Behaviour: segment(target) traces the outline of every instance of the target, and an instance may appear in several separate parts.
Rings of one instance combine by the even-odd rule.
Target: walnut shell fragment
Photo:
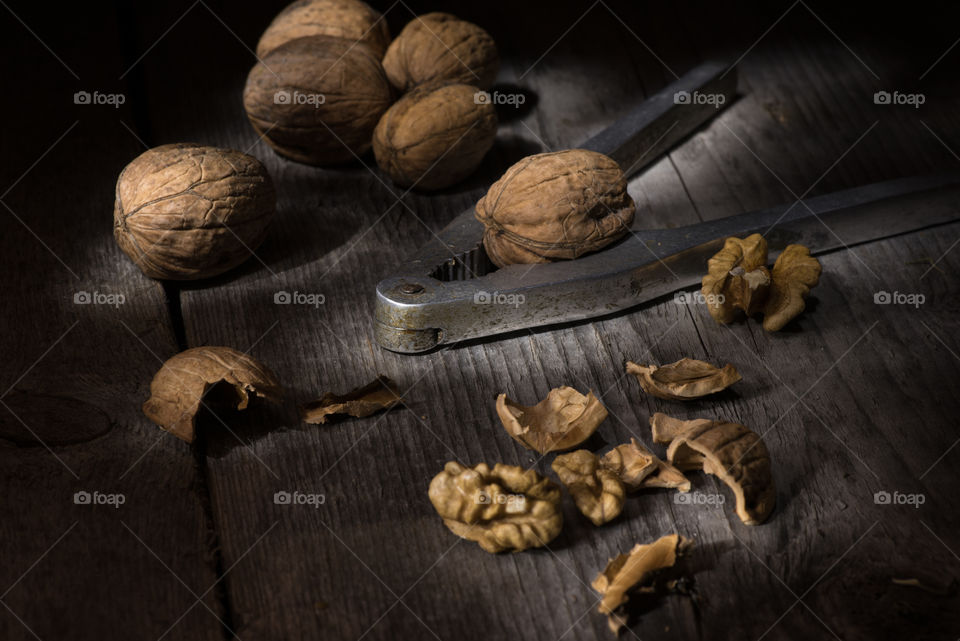
[[[249,73],[243,93],[243,103],[249,120],[256,131],[278,153],[299,162],[315,165],[333,165],[352,161],[370,148],[374,127],[392,102],[392,91],[377,56],[366,45],[328,36],[308,36],[287,42],[270,51]]]
[[[615,519],[622,511],[625,500],[625,489],[618,474],[600,465],[599,459],[588,450],[578,450],[569,454],[558,455],[550,466],[571,494],[578,509],[597,527]]]
[[[166,361],[150,383],[151,396],[142,406],[145,415],[160,427],[187,442],[193,442],[195,435],[195,417],[204,401],[204,397],[216,386],[221,383],[231,386],[232,397],[229,402],[239,410],[247,408],[252,397],[259,397],[269,400],[277,400],[283,393],[276,377],[268,367],[249,356],[229,347],[206,346],[189,349],[178,354]]]
[[[356,388],[345,394],[339,395],[332,393],[327,393],[320,399],[306,404],[302,409],[302,417],[305,422],[315,424],[326,424],[330,418],[337,415],[347,415],[359,418],[366,417],[383,410],[388,410],[402,403],[401,395],[396,385],[390,378],[381,375],[374,381],[364,386]]]
[[[608,412],[590,390],[586,396],[573,388],[564,386],[551,390],[545,399],[533,406],[522,406],[507,398],[505,394],[499,394],[496,403],[496,410],[507,433],[519,443],[542,454],[570,449],[584,442],[594,433],[601,422],[606,419]]]
[[[694,427],[711,424],[713,422],[709,419],[703,419],[683,420],[674,418],[662,413],[658,412],[652,415],[649,420],[651,428],[653,441],[658,444],[669,445],[675,438],[688,429]]]
[[[649,488],[662,488],[677,489],[682,492],[688,492],[691,487],[690,482],[680,470],[659,458],[633,438],[630,443],[618,445],[601,457],[600,464],[617,475],[628,491],[633,491]]]
[[[546,545],[558,535],[562,528],[561,494],[559,486],[535,471],[498,463],[491,469],[485,462],[469,468],[451,460],[429,485],[429,499],[447,527],[456,535],[474,541],[487,552],[496,553],[508,550],[520,551]]]
[[[475,217],[486,226],[482,243],[491,261],[499,267],[515,264],[540,263],[577,258],[587,253],[599,250],[627,234],[634,217],[635,205],[628,192],[625,176],[616,161],[600,153],[581,149],[531,155],[512,165],[478,202],[475,208]]]
[[[360,0],[297,0],[286,7],[276,16],[261,36],[256,49],[256,55],[261,58],[285,43],[301,37],[320,35],[342,38],[350,42],[360,42],[370,47],[378,58],[382,58],[390,42],[390,35],[387,23],[381,14]]]
[[[726,239],[723,249],[708,260],[708,274],[702,278],[702,291],[710,314],[718,322],[725,324],[732,322],[742,313],[751,316],[762,310],[770,282],[770,273],[766,266],[767,256],[767,242],[761,234],[754,234],[744,239],[730,237]]]
[[[440,80],[466,83],[485,90],[492,86],[499,66],[499,58],[496,46],[491,36],[481,27],[446,13],[434,12],[419,16],[410,21],[390,45],[383,57],[383,66],[392,85],[401,91],[406,91],[418,85]]]
[[[271,178],[259,160],[242,152],[191,143],[163,145],[146,151],[128,164],[121,173],[116,184],[114,214],[114,236],[119,246],[147,276],[157,279],[193,280],[219,275],[247,260],[265,239],[276,208],[276,192]]]
[[[741,379],[740,374],[732,364],[727,364],[721,369],[703,361],[684,358],[674,363],[662,366],[652,365],[639,365],[628,361],[626,365],[626,373],[635,375],[642,389],[648,394],[667,400],[690,400],[721,391]]]
[[[809,249],[801,245],[788,245],[777,259],[772,270],[772,282],[764,310],[763,328],[771,332],[780,330],[792,319],[805,309],[804,299],[812,287],[818,284],[822,269],[818,260],[810,255]]]
[[[776,496],[769,453],[762,439],[754,432],[745,426],[731,422],[700,419],[689,421],[665,421],[655,415],[651,422],[670,426],[661,430],[660,439],[666,438],[667,434],[673,435],[667,451],[667,460],[681,470],[701,470],[716,476],[732,490],[736,499],[736,513],[746,525],[756,525],[765,521],[773,511],[776,501]],[[680,429],[677,423],[684,423],[684,428]]]
[[[678,558],[686,554],[692,545],[692,541],[677,534],[662,537],[656,541],[648,544],[636,544],[627,554],[621,554],[610,560],[605,568],[592,582],[592,586],[602,597],[597,610],[608,617],[608,626],[615,635],[625,623],[625,618],[614,611],[628,601],[628,592],[634,589],[642,591],[652,591],[651,582],[657,571],[674,566]]]
[[[476,96],[480,89],[466,84],[439,84],[434,83],[415,88],[390,107],[380,119],[373,136],[373,147],[377,163],[398,186],[428,190],[438,190],[457,183],[473,173],[494,143],[497,130],[496,110],[490,102],[477,103]]]

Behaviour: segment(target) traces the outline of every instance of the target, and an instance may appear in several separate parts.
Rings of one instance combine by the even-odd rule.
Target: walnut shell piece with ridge
[[[252,399],[257,397],[273,401],[282,397],[282,389],[277,378],[269,368],[255,359],[232,348],[219,346],[205,346],[186,350],[168,359],[154,377],[150,385],[151,396],[143,405],[144,414],[163,429],[188,442],[193,442],[195,435],[195,417],[213,388],[222,385],[228,394],[219,394],[210,402],[228,402],[240,410],[246,409]]]
[[[761,437],[745,426],[727,421],[702,419],[683,421],[656,414],[651,420],[652,425],[659,423],[660,429],[655,428],[655,440],[671,440],[666,454],[668,461],[682,471],[699,470],[716,476],[733,491],[736,501],[736,513],[746,525],[757,525],[764,522],[773,511],[776,501],[776,495],[769,453]]]
[[[274,49],[292,40],[302,37],[321,35],[342,38],[350,42],[360,42],[370,47],[378,58],[382,58],[390,42],[389,28],[383,16],[367,4],[359,0],[297,0],[286,7],[278,14],[263,33],[256,48],[256,55],[261,58]]]
[[[378,164],[398,186],[427,190],[442,189],[459,182],[475,171],[494,142],[497,130],[497,116],[493,104],[475,99],[480,90],[474,86],[458,83],[434,83],[418,87],[405,95],[385,112],[374,131],[373,148]]]
[[[380,118],[392,102],[392,90],[375,53],[367,45],[329,36],[308,36],[287,42],[269,52],[249,73],[243,93],[244,108],[253,127],[277,153],[299,162],[321,166],[341,164],[354,160],[370,148],[373,132]]]
[[[116,183],[114,213],[114,236],[119,246],[147,276],[157,279],[186,280],[202,279],[220,274],[247,260],[265,239],[276,208],[276,192],[271,178],[259,160],[242,152],[191,143],[166,144],[149,150],[129,163],[122,171]]]
[[[403,93],[418,85],[436,81],[459,82],[477,86],[484,91],[492,86],[499,67],[499,57],[494,39],[481,27],[446,13],[435,12],[416,17],[408,23],[390,45],[383,57],[383,65],[391,84]]]
[[[522,159],[509,168],[478,202],[475,209],[475,217],[485,225],[483,245],[492,262],[499,267],[515,264],[538,263],[577,258],[587,253],[599,250],[627,234],[634,217],[635,205],[627,190],[627,181],[619,165],[610,157],[588,150],[574,149],[533,155]]]

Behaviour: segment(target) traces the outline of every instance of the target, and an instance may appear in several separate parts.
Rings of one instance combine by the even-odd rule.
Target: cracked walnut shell
[[[467,84],[432,84],[416,88],[391,106],[381,118],[374,132],[373,147],[378,165],[400,186],[425,190],[437,190],[453,185],[473,173],[493,144],[497,130],[497,118],[495,108],[489,102],[479,103],[474,99],[479,90]]]
[[[676,362],[662,366],[652,365],[644,366],[627,361],[626,368],[627,373],[635,375],[642,389],[648,394],[667,400],[690,400],[721,391],[741,379],[740,375],[732,364],[725,365],[722,369],[700,360],[684,358]]]
[[[681,470],[702,470],[719,478],[735,493],[737,514],[745,524],[756,525],[765,521],[775,508],[776,496],[769,453],[762,439],[746,426],[730,422],[701,419],[682,421],[660,414],[656,414],[650,419],[656,441],[670,440],[667,455],[668,461]]]
[[[534,406],[522,406],[512,401],[503,394],[498,395],[496,409],[506,432],[519,443],[542,454],[569,449],[582,443],[593,434],[609,413],[591,391],[585,396],[572,387],[564,386],[552,389],[544,399]]]
[[[114,214],[114,236],[119,246],[148,277],[159,279],[192,280],[215,276],[236,266],[248,259],[265,238],[276,207],[275,189],[266,169],[256,158],[237,151],[189,143],[164,145],[148,150],[129,163],[121,173],[116,184]]]
[[[600,464],[617,475],[628,491],[633,491],[649,488],[661,488],[676,489],[682,492],[689,492],[691,483],[680,470],[656,456],[632,438],[630,443],[618,445],[600,458]]]
[[[456,535],[474,541],[487,552],[496,553],[508,550],[520,551],[533,547],[543,547],[558,535],[562,527],[561,494],[558,486],[535,471],[498,463],[491,469],[485,462],[469,468],[451,460],[431,482],[428,493],[431,502],[447,527]]]
[[[370,47],[378,58],[382,58],[390,42],[389,28],[382,15],[364,2],[357,0],[297,0],[286,7],[276,16],[260,38],[256,50],[257,57],[262,58],[274,49],[292,40],[302,37],[320,35],[342,38],[350,42],[360,42]]]
[[[195,435],[195,418],[209,393],[218,385],[225,384],[230,394],[210,400],[228,401],[240,410],[246,409],[252,397],[259,397],[269,400],[276,400],[283,394],[280,385],[271,369],[249,356],[229,347],[205,346],[186,350],[168,359],[154,377],[150,386],[151,396],[143,405],[144,414],[163,429],[188,442],[193,442]]]
[[[725,240],[723,249],[708,260],[708,274],[703,277],[701,291],[706,301],[709,313],[719,322],[725,324],[732,322],[742,311],[749,317],[762,310],[770,282],[770,273],[766,266],[767,256],[767,242],[761,234],[754,234],[744,239],[730,237]]]
[[[636,544],[627,554],[621,554],[610,560],[604,570],[598,574],[591,585],[602,597],[597,610],[608,617],[608,626],[615,635],[625,623],[625,618],[614,611],[628,601],[628,592],[632,590],[645,591],[652,591],[650,583],[656,572],[674,566],[678,558],[684,556],[694,544],[690,540],[677,534],[664,536],[650,544]]]
[[[243,94],[244,108],[253,127],[277,153],[299,162],[315,165],[334,165],[354,160],[370,148],[372,135],[377,123],[392,101],[392,90],[375,53],[364,44],[327,36],[308,36],[288,42],[269,52],[249,73]]]
[[[415,86],[435,81],[459,82],[477,86],[484,90],[492,87],[499,65],[499,59],[496,46],[491,36],[479,26],[442,12],[433,12],[415,18],[408,23],[388,48],[383,58],[383,66],[392,85],[401,91],[407,91]]]
[[[622,511],[625,499],[625,488],[617,473],[601,465],[599,459],[588,450],[578,450],[572,453],[557,456],[551,466],[573,498],[578,509],[597,527],[615,519]]]
[[[627,234],[633,220],[635,205],[628,193],[626,179],[618,164],[611,158],[593,151],[575,149],[529,156],[512,165],[477,204],[475,215],[485,226],[483,243],[490,260],[499,267],[520,263],[541,263],[564,259],[574,259],[607,246]]]

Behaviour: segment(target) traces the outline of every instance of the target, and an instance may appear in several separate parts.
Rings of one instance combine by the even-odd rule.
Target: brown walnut
[[[490,102],[479,102],[475,99],[480,90],[467,84],[429,84],[414,89],[389,108],[381,118],[374,132],[373,147],[378,164],[399,186],[430,190],[442,189],[458,182],[473,173],[493,144],[497,129],[496,111]]]
[[[706,300],[710,314],[717,321],[724,324],[732,322],[741,313],[751,316],[762,310],[770,283],[770,273],[766,266],[767,254],[767,242],[761,234],[754,234],[744,239],[730,237],[725,240],[723,249],[708,260],[708,274],[702,278],[702,293]]]
[[[546,545],[558,535],[562,527],[561,493],[558,486],[535,471],[498,463],[491,468],[485,462],[469,468],[451,460],[446,464],[443,471],[436,475],[429,486],[429,499],[446,525],[455,535],[474,541],[487,552],[496,553],[508,550],[520,551]]]
[[[148,277],[160,279],[190,280],[210,277],[229,270],[246,260],[265,238],[276,207],[275,189],[266,169],[257,159],[241,152],[189,143],[165,145],[148,150],[129,163],[120,174],[116,185],[114,215],[114,235],[119,246]]]
[[[298,0],[289,5],[277,15],[262,35],[256,49],[256,55],[261,58],[274,49],[292,40],[302,37],[320,35],[342,38],[352,42],[360,42],[370,47],[378,58],[382,58],[390,42],[389,28],[383,16],[361,0]]]
[[[775,262],[772,271],[772,284],[764,309],[763,328],[768,331],[778,331],[806,308],[804,300],[812,287],[818,284],[822,269],[818,260],[811,256],[808,247],[794,244],[787,246]]]
[[[489,258],[499,267],[520,263],[541,263],[564,259],[573,259],[602,248],[625,235],[633,221],[635,206],[627,191],[626,179],[618,164],[611,158],[593,151],[576,149],[528,156],[510,167],[477,204],[475,216],[486,226],[483,243]]]
[[[146,416],[163,429],[188,442],[193,442],[195,435],[195,416],[206,402],[222,403],[226,401],[240,410],[246,409],[253,396],[276,401],[283,393],[276,377],[270,369],[250,356],[228,347],[206,346],[186,350],[168,359],[154,377],[150,385],[151,395],[142,408]],[[213,388],[223,383],[231,393],[210,399],[206,398]]]
[[[373,129],[392,101],[392,91],[378,59],[369,47],[343,39],[326,36],[309,36],[288,42],[271,51],[249,73],[243,95],[244,107],[254,128],[277,152],[296,161],[316,165],[330,165],[351,161],[370,148]]]
[[[446,13],[435,12],[419,16],[410,21],[389,46],[383,58],[383,65],[392,85],[401,91],[406,91],[417,85],[439,80],[465,83],[487,89],[493,84],[499,65],[499,59],[496,46],[491,36],[478,26]]]

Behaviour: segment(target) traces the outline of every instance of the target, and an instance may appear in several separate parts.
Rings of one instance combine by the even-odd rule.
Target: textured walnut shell
[[[745,524],[752,525],[760,524],[767,519],[775,507],[776,495],[768,450],[760,437],[745,426],[731,422],[700,419],[684,421],[656,415],[651,421],[653,425],[659,423],[661,427],[659,437],[655,426],[655,440],[663,440],[672,436],[667,452],[668,461],[681,470],[702,470],[719,478],[735,493],[737,514]]]
[[[391,84],[401,91],[407,91],[415,86],[434,81],[460,82],[487,89],[493,84],[499,65],[499,59],[495,43],[486,31],[474,24],[461,20],[450,14],[435,12],[417,17],[410,21],[390,45],[383,58],[383,65]]]
[[[818,260],[810,255],[809,249],[801,245],[788,245],[775,262],[772,271],[772,283],[764,309],[763,328],[768,331],[777,331],[805,309],[804,299],[812,287],[818,284],[822,268]]]
[[[730,237],[725,240],[723,249],[708,260],[708,274],[703,277],[701,291],[705,299],[711,316],[720,323],[726,324],[735,320],[743,312],[749,317],[762,310],[770,283],[770,273],[766,266],[767,254],[767,242],[761,234],[754,234],[744,239]]]
[[[625,488],[617,473],[601,465],[599,459],[588,450],[578,450],[572,453],[557,456],[551,466],[573,498],[578,509],[596,526],[602,525],[617,517],[622,511],[626,496]]]
[[[276,195],[272,181],[263,165],[255,158],[241,152],[189,143],[163,145],[144,152],[125,167],[116,184],[114,216],[114,235],[119,246],[147,276],[159,279],[191,280],[209,277],[225,272],[248,259],[265,238],[276,207]]]
[[[414,89],[389,108],[381,118],[374,132],[373,147],[378,165],[400,186],[428,190],[442,189],[458,182],[473,173],[493,144],[497,130],[496,110],[489,102],[476,103],[475,97],[479,91],[476,87],[464,84],[431,84]]]
[[[646,588],[657,571],[674,566],[678,558],[686,554],[693,542],[675,533],[663,537],[652,543],[646,544],[636,544],[627,554],[621,554],[610,560],[604,570],[592,581],[592,586],[602,597],[597,610],[608,617],[608,626],[615,635],[625,623],[624,618],[614,611],[628,601],[628,592],[635,589],[642,591]]]
[[[270,369],[250,356],[228,347],[205,346],[189,349],[176,355],[165,362],[151,382],[151,396],[144,404],[142,409],[147,417],[163,429],[188,442],[193,442],[195,435],[195,416],[205,402],[205,396],[216,384],[223,383],[231,386],[234,395],[231,401],[240,410],[246,409],[252,397],[260,397],[270,400],[278,399],[282,393],[278,380]]]
[[[297,38],[318,35],[342,38],[351,42],[360,42],[368,46],[378,58],[382,58],[390,42],[389,28],[383,16],[367,4],[358,0],[298,0],[289,5],[277,15],[262,35],[256,49],[256,54],[260,59],[277,47]]]
[[[602,248],[626,234],[633,220],[635,204],[627,192],[624,174],[614,160],[600,153],[576,149],[528,156],[510,167],[477,204],[475,215],[486,227],[483,242],[488,255],[498,267],[520,263],[538,263],[577,258],[582,255]]]
[[[358,418],[366,417],[380,411],[392,409],[403,402],[400,392],[396,385],[390,378],[381,375],[369,384],[356,388],[345,394],[326,393],[320,399],[307,403],[302,409],[302,417],[305,422],[313,424],[326,424],[331,417],[347,415]]]
[[[582,443],[593,434],[601,422],[606,419],[608,412],[591,391],[586,396],[573,388],[565,386],[551,390],[544,399],[534,406],[522,406],[512,401],[503,394],[498,395],[496,409],[506,432],[519,443],[542,454],[570,449]]]
[[[561,495],[559,487],[533,470],[524,470],[520,467],[498,464],[491,468],[483,462],[470,469],[455,462],[448,462],[443,471],[435,476],[429,487],[429,499],[449,529],[460,537],[474,541],[487,552],[496,553],[508,550],[520,551],[545,545],[558,535],[562,527]]]
[[[258,133],[280,154],[300,162],[317,165],[331,165],[351,161],[370,148],[373,129],[392,101],[392,91],[377,57],[368,47],[339,38],[324,36],[309,36],[288,42],[271,51],[250,71],[242,98],[248,118]]]
[[[635,375],[642,389],[650,395],[667,400],[690,400],[721,391],[742,378],[731,363],[720,369],[707,362],[687,358],[683,358],[677,362],[662,366],[652,365],[640,365],[630,362],[626,363],[626,373]]]

